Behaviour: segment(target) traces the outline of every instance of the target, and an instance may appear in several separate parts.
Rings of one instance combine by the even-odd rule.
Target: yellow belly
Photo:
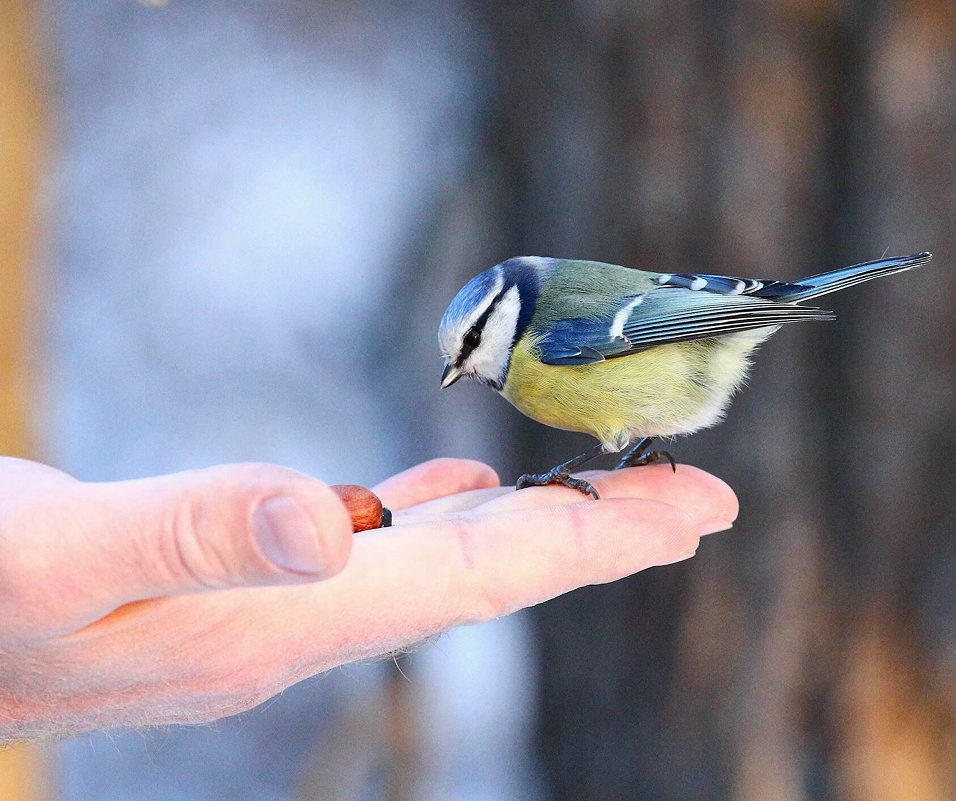
[[[642,352],[585,365],[571,366],[544,365],[536,357],[533,340],[526,338],[516,345],[502,395],[528,417],[553,427],[592,434],[601,441],[607,452],[622,450],[632,440],[647,436],[667,436],[690,432],[718,423],[733,392],[744,382],[749,365],[748,354],[776,328],[769,328],[713,339],[663,345]]]

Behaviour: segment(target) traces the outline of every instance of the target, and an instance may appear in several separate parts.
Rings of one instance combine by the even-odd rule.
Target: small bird
[[[745,383],[752,352],[784,323],[834,319],[832,312],[798,304],[879,277],[905,271],[929,262],[930,252],[907,256],[881,259],[788,282],[711,275],[656,273],[599,262],[539,257],[514,257],[476,275],[457,293],[440,322],[439,342],[445,363],[440,385],[445,389],[463,377],[472,377],[496,390],[528,417],[555,428],[592,434],[599,443],[586,452],[546,472],[520,476],[516,488],[560,483],[599,498],[591,483],[572,476],[572,472],[603,453],[625,452],[617,468],[667,461],[674,465],[671,455],[652,449],[656,438],[692,433],[720,422],[733,394]]]

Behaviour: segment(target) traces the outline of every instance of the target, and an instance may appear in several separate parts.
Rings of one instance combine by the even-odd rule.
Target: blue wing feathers
[[[557,365],[579,365],[626,355],[669,343],[703,339],[732,333],[805,320],[829,319],[833,316],[824,310],[775,303],[766,299],[738,296],[723,296],[675,287],[667,290],[653,290],[645,295],[643,301],[632,308],[627,319],[618,325],[619,334],[612,333],[616,314],[611,313],[599,318],[559,320],[543,332],[538,344],[542,363]],[[617,311],[624,309],[634,298],[622,298]]]
[[[702,274],[647,274],[656,286],[642,295],[620,296],[605,313],[593,318],[562,319],[537,332],[542,363],[557,365],[580,365],[639,352],[664,344],[711,338],[739,332],[803,321],[833,319],[832,313],[818,308],[799,306],[798,302],[852,286],[879,277],[910,269],[928,262],[931,256],[928,252],[910,256],[878,260],[811,276],[793,283]],[[628,314],[622,324],[622,313]]]
[[[681,288],[721,295],[746,295],[771,299],[793,298],[806,292],[810,288],[800,283],[791,283],[775,281],[767,279],[750,279],[704,274],[664,274],[658,280],[659,286]]]
[[[599,319],[571,319],[560,321],[551,326],[538,343],[542,356],[541,360],[548,364],[578,365],[601,361],[611,356],[626,352],[630,346],[627,340],[622,337],[612,337],[610,333],[611,320]]]

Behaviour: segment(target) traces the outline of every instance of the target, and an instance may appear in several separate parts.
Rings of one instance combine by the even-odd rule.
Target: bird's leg
[[[534,486],[544,486],[550,484],[560,484],[587,494],[593,495],[594,499],[599,499],[599,494],[592,484],[582,479],[572,478],[571,473],[583,465],[602,455],[604,451],[601,445],[597,444],[592,448],[568,461],[553,468],[545,473],[539,474],[524,474],[518,480],[515,486],[518,490]]]
[[[667,451],[651,449],[656,437],[645,437],[640,440],[625,453],[614,469],[619,469],[663,462],[669,462],[676,474],[676,463],[672,455]]]

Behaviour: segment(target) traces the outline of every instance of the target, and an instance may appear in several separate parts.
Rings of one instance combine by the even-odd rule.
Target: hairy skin
[[[646,568],[690,557],[701,535],[729,527],[737,512],[737,499],[723,482],[692,467],[639,469],[585,474],[602,492],[601,502],[582,501],[580,493],[558,486],[518,491],[500,486],[492,468],[473,461],[440,459],[417,466],[380,484],[375,491],[396,514],[394,527],[355,535],[340,499],[320,481],[271,465],[231,465],[137,481],[89,484],[37,463],[0,457],[0,743],[109,727],[206,722],[253,707],[296,681],[347,662],[387,654],[459,624],[486,621],[587,584],[612,581]],[[306,517],[319,568],[309,573],[291,571],[267,559],[256,535],[256,511],[264,500],[289,497]]]

